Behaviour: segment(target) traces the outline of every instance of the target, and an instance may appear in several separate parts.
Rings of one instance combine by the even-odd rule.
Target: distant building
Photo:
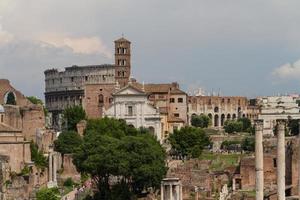
[[[273,132],[274,129],[276,124],[276,120],[281,119],[300,119],[300,108],[295,97],[291,96],[271,96],[269,97],[263,97],[257,98],[257,104],[259,108],[259,112],[258,119],[262,119],[264,123],[264,134],[270,135],[274,135]]]
[[[113,94],[113,100],[111,105],[105,112],[106,116],[115,118],[120,119],[124,119],[128,124],[133,126],[137,128],[143,127],[148,128],[151,133],[156,136],[157,139],[161,141],[162,140],[161,129],[161,124],[159,110],[152,106],[148,100],[148,95],[144,91],[137,88],[129,84],[129,85],[119,90]]]
[[[251,117],[248,114],[248,101],[246,97],[222,96],[190,96],[188,102],[188,110],[189,124],[193,115],[198,115],[202,114],[206,115],[210,117],[212,123],[211,125],[212,127],[221,128],[224,124],[226,120],[235,120],[239,118],[246,117]]]
[[[124,38],[120,38],[114,42],[115,44],[115,64],[109,64],[86,66],[78,66],[66,67],[64,71],[59,71],[56,69],[49,69],[44,72],[45,76],[45,102],[47,110],[52,114],[53,122],[53,126],[59,128],[60,115],[65,108],[76,105],[82,105],[85,94],[84,90],[86,85],[100,84],[105,85],[113,85],[117,83],[123,87],[128,84],[131,70],[131,63],[130,59],[131,55],[130,42]]]

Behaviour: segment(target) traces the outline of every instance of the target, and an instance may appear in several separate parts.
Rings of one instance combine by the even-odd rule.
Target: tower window
[[[74,82],[74,77],[71,77],[71,82]]]
[[[183,103],[183,98],[178,98],[178,103]]]
[[[170,103],[174,103],[175,101],[175,99],[174,98],[170,98]]]

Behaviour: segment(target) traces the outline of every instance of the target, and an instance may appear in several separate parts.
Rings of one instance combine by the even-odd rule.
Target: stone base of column
[[[50,181],[47,183],[47,187],[50,188],[57,187],[58,186],[56,181]]]

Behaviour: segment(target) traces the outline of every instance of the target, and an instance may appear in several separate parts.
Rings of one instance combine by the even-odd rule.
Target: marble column
[[[52,157],[52,152],[50,152],[49,155],[49,181],[50,183],[53,179],[53,174],[52,171],[53,173],[53,169],[52,166],[53,168],[52,162],[53,164]]]
[[[169,185],[170,191],[170,200],[173,200],[173,195],[172,184]]]
[[[279,120],[278,122],[277,120],[277,192],[278,200],[285,200],[285,123],[283,120]]]
[[[57,180],[57,153],[56,153],[54,154],[53,155],[53,182],[55,182],[56,184]]]
[[[164,200],[164,186],[165,185],[161,184],[161,189],[160,193],[161,197],[161,200]]]
[[[255,160],[256,180],[256,200],[263,200],[264,198],[264,181],[263,162],[263,121],[261,120],[256,120],[255,123]]]

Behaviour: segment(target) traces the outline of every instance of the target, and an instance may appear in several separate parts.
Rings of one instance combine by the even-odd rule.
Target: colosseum
[[[57,69],[49,69],[44,72],[45,76],[45,101],[47,110],[52,114],[52,126],[59,128],[60,115],[65,108],[69,106],[82,105],[84,97],[84,89],[85,85],[101,84],[106,85],[118,84],[121,86],[125,86],[128,82],[130,77],[131,67],[130,60],[131,54],[130,45],[132,43],[123,37],[113,42],[115,43],[115,64],[108,64],[85,66],[76,66],[66,67],[64,71],[60,71]]]

